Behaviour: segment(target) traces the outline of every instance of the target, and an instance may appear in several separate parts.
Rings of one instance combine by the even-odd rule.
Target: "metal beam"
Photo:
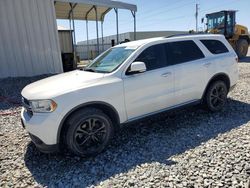
[[[116,15],[116,25],[117,35],[116,33],[117,37],[116,35],[117,40],[117,44],[119,44],[119,30],[118,21],[119,23],[118,18],[118,9],[116,8],[114,8]]]
[[[96,19],[96,28],[97,40],[96,38],[97,42],[97,52],[99,56],[100,53],[99,40],[99,34],[98,23],[98,19],[97,8],[95,5],[94,7]]]
[[[88,16],[91,11],[96,7],[94,6],[92,6],[87,12],[85,16],[86,22],[86,28],[87,42],[87,58],[89,61],[89,41],[88,26]]]
[[[131,11],[132,14],[134,19],[134,40],[136,40],[136,12],[135,11]]]
[[[89,61],[89,42],[88,29],[88,20],[86,20],[86,28],[87,42],[87,58]]]
[[[104,20],[105,15],[113,8],[108,8],[101,16],[101,21],[105,21]]]
[[[85,16],[85,19],[88,20],[88,14],[93,10],[95,6],[92,6],[87,12]]]
[[[71,8],[70,12],[69,10],[69,14],[68,18],[70,18],[71,14],[77,5],[77,4],[76,2],[73,6],[72,3],[69,3]]]
[[[102,21],[101,23],[101,27],[102,41],[102,53],[104,50],[104,42],[103,29],[103,22],[105,21]]]
[[[102,41],[102,53],[104,50],[104,40],[103,27],[104,19],[105,15],[113,8],[109,8],[104,12],[103,13],[101,16],[101,27]]]
[[[70,31],[70,35],[72,38],[73,39],[72,31],[72,27],[70,26],[72,26],[71,22],[71,18],[69,18],[69,25]],[[72,39],[72,49],[74,52],[74,41]]]
[[[74,59],[74,68],[77,68],[76,55],[76,39],[75,28],[74,15],[74,11],[73,11],[77,4],[77,3],[73,5],[72,4],[71,2],[70,5],[71,9],[70,11],[70,15],[69,15],[71,19],[72,17],[73,29],[73,37],[74,35],[73,41],[74,39],[73,43],[74,43],[73,47]]]
[[[71,19],[72,17],[73,28],[74,34],[73,32],[74,37],[73,41],[74,39],[74,46],[76,43],[75,27],[74,16],[74,11],[73,11],[77,4],[76,4],[73,6],[71,2],[70,5],[71,9],[70,14]]]

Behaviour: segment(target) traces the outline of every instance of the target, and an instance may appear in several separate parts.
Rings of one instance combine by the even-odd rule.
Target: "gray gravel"
[[[0,187],[116,187],[249,187],[250,175],[250,61],[246,63],[240,63],[240,80],[236,88],[230,93],[227,107],[220,113],[209,113],[197,107],[161,114],[127,126],[119,133],[105,152],[94,158],[88,159],[82,159],[78,157],[58,154],[54,155],[43,154],[36,150],[27,134],[21,126],[19,113],[21,108],[18,104],[14,105],[4,101],[0,101],[0,114],[11,113],[0,116]],[[39,78],[31,79],[10,79],[0,80],[0,96],[6,96],[20,103],[20,90],[27,84]]]

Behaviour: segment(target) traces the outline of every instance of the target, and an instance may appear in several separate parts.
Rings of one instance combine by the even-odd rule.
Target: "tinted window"
[[[166,44],[167,55],[168,61],[171,64],[177,64],[181,63],[195,60],[199,59],[204,58],[204,55],[197,45],[193,42],[195,41],[181,41],[179,42],[171,42]]]
[[[224,44],[220,41],[216,40],[201,40],[201,41],[211,53],[215,54],[219,54],[228,52],[228,50]]]
[[[137,57],[135,61],[140,61],[145,63],[147,70],[153,70],[159,68],[165,67],[166,65],[165,51],[164,46],[163,44],[159,44],[150,47],[145,50]]]

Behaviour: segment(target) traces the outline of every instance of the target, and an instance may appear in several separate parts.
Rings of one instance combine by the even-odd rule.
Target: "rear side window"
[[[136,59],[135,61],[140,61],[145,63],[147,70],[147,71],[152,70],[159,68],[165,67],[166,65],[166,59],[164,46],[163,44],[159,44],[157,45],[156,45],[149,47],[142,52]]]
[[[227,53],[228,51],[227,47],[220,41],[216,40],[201,40],[201,41],[205,46],[212,54],[216,54]]]
[[[204,55],[197,45],[196,45],[194,41],[190,40],[186,41],[183,41],[166,43],[167,58],[169,63],[172,64],[172,65],[186,62],[196,60],[203,58],[204,58]]]

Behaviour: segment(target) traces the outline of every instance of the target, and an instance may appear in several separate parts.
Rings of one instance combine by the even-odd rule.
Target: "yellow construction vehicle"
[[[238,11],[232,10],[223,10],[223,11],[206,14],[207,22],[207,28],[206,32],[208,33],[219,34],[223,34],[232,46],[236,52],[239,58],[242,58],[246,56],[248,51],[248,48],[250,44],[250,36],[248,32],[248,28],[244,26],[237,24],[236,23],[236,12]]]

